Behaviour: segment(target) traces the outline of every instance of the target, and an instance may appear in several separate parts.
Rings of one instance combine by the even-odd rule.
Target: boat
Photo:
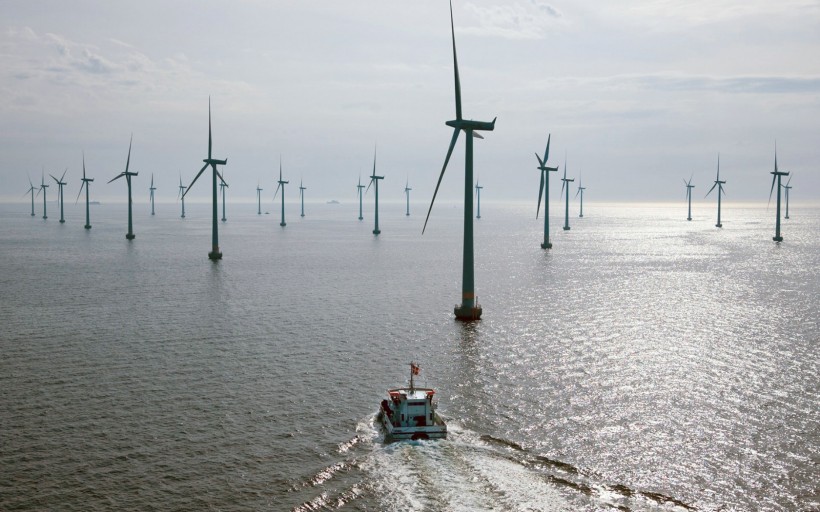
[[[416,387],[414,383],[414,377],[420,374],[420,368],[417,364],[410,362],[410,387],[389,389],[387,399],[382,400],[378,416],[379,421],[385,429],[385,442],[404,440],[440,439],[446,438],[447,432],[446,424],[436,411],[436,406],[434,402],[435,390],[431,388]]]

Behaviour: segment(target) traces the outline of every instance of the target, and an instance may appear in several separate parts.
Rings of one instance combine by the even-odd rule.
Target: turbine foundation
[[[286,222],[280,222],[280,224],[278,224],[282,227],[285,227],[286,226]]]
[[[482,313],[482,309],[480,305],[476,305],[475,307],[472,307],[460,305],[456,305],[454,309],[454,313],[457,320],[464,321],[472,321],[479,320]]]
[[[377,229],[375,229],[371,232],[375,235],[379,235],[381,231]]]
[[[783,241],[783,237],[781,236],[776,236],[772,238],[772,239],[777,242],[781,242]]]
[[[219,246],[215,246],[211,252],[209,252],[208,256],[210,260],[216,261],[222,259],[222,254],[219,250]]]
[[[60,219],[60,221],[59,221],[61,224],[66,222],[65,221],[64,219]]]
[[[722,228],[722,223],[719,223],[715,225],[715,227]]]
[[[549,242],[545,242],[540,244],[542,249],[551,249],[552,247],[552,243]]]
[[[83,227],[86,229],[91,229],[92,226],[88,224],[87,224]]]
[[[135,234],[129,233],[127,234],[126,235],[126,239],[131,240],[135,239]]]
[[[564,230],[566,231],[572,229],[568,226],[564,226],[563,229]]]

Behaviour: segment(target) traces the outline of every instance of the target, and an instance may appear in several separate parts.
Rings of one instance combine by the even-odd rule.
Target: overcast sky
[[[224,171],[231,197],[253,199],[259,181],[266,201],[272,200],[280,155],[294,202],[300,178],[308,189],[306,199],[354,202],[359,174],[366,182],[377,145],[381,199],[401,201],[408,178],[414,200],[429,202],[452,134],[444,122],[454,118],[453,66],[448,5],[445,0],[179,1],[4,1],[0,2],[0,201],[26,201],[27,173],[39,184],[42,170],[59,176],[67,166],[67,196],[77,196],[84,150],[88,176],[95,178],[91,199],[125,200],[124,182],[104,183],[124,169],[131,133],[135,200],[145,202],[152,171],[159,201],[174,201],[180,176],[187,186],[207,155],[208,96],[212,100],[214,158],[229,158]],[[552,134],[550,165],[567,165],[568,176],[583,179],[586,200],[684,201],[684,180],[694,174],[695,198],[700,200],[714,181],[718,152],[728,201],[767,201],[776,140],[780,170],[794,171],[792,200],[820,200],[820,0],[669,1],[455,0],[453,7],[465,118],[489,121],[498,115],[497,128],[475,143],[475,169],[484,187],[482,200],[536,200],[539,181],[535,152],[543,153],[548,133]],[[463,189],[463,135],[442,183],[441,199],[458,200]],[[201,180],[188,197],[194,200],[209,198],[209,181]],[[560,188],[558,177],[551,174],[553,199]]]

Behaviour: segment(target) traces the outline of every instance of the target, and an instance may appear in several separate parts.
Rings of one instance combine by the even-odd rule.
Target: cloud
[[[512,39],[543,39],[549,34],[549,30],[561,22],[563,17],[560,11],[551,5],[537,0],[531,0],[527,3],[517,3],[482,6],[471,3],[466,3],[464,8],[473,14],[477,19],[479,26],[460,29],[460,32],[483,36],[500,37]]]

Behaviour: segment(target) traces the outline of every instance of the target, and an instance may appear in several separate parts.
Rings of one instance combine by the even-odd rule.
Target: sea
[[[295,201],[287,206],[286,227],[280,227],[279,207],[267,205],[259,216],[256,203],[227,204],[227,220],[218,222],[222,261],[212,262],[210,205],[190,203],[182,220],[178,203],[134,204],[134,241],[126,240],[126,204],[91,205],[91,229],[86,231],[83,205],[66,205],[65,224],[53,202],[42,220],[42,204],[2,204],[0,212],[0,510],[421,511],[651,511],[820,510],[820,206],[791,204],[790,218],[782,221],[783,243],[773,243],[775,210],[764,205],[724,203],[720,229],[713,203],[693,204],[693,220],[686,221],[686,204],[586,203],[582,219],[574,205],[565,231],[562,204],[550,207],[551,250],[543,250],[543,217],[536,219],[535,203],[484,203],[475,225],[475,290],[484,313],[480,322],[456,322],[452,310],[461,297],[462,211],[460,203],[437,203],[422,235],[426,204],[382,203],[379,236],[373,236],[373,203],[365,204],[364,220],[358,221],[358,203],[307,203],[303,218]],[[416,384],[435,388],[439,411],[450,428],[447,440],[386,443],[375,417],[387,389],[408,383],[411,360],[422,368]]]

